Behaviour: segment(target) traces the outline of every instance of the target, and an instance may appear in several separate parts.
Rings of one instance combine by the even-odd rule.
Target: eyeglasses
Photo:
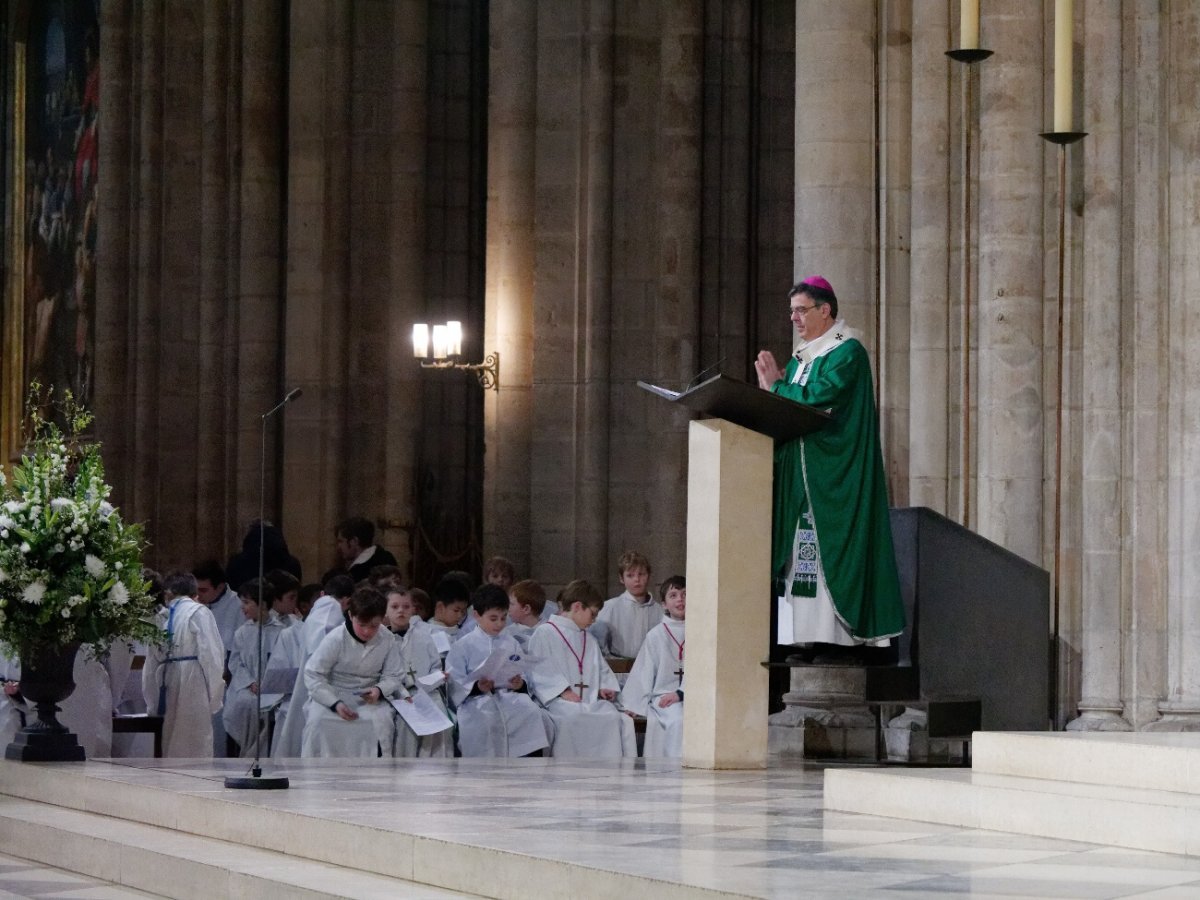
[[[799,314],[803,316],[819,306],[815,304],[807,307],[789,307],[790,311],[790,317]]]

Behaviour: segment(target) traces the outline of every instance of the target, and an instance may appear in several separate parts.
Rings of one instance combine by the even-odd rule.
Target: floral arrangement
[[[15,655],[78,643],[102,653],[116,640],[156,642],[163,636],[152,620],[156,605],[142,576],[141,556],[145,543],[140,526],[126,525],[109,501],[111,488],[105,483],[99,445],[83,439],[93,417],[67,392],[58,404],[35,383],[30,392],[26,451],[7,479],[0,470],[0,644]],[[45,416],[44,410],[57,411],[65,424],[65,431]]]

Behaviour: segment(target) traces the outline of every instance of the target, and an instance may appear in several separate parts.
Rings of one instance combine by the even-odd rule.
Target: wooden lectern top
[[[800,404],[751,384],[723,375],[717,375],[681,393],[639,381],[639,387],[670,402],[679,404],[703,416],[722,419],[781,441],[791,440],[818,431],[834,418],[825,410]]]

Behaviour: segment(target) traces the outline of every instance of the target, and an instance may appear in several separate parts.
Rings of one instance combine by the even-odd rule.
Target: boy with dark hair
[[[407,698],[409,694],[402,685],[403,663],[399,645],[383,624],[387,603],[385,596],[372,588],[358,588],[349,600],[345,626],[328,633],[305,665],[304,676],[309,695],[303,739],[302,757],[379,757],[381,747],[390,750],[394,736],[393,710],[387,700],[396,696]]]
[[[536,628],[528,646],[529,654],[537,659],[530,685],[533,694],[552,716],[556,728],[551,751],[554,756],[607,758],[638,755],[632,719],[620,711],[615,704],[619,687],[617,680],[594,639],[589,641],[587,630],[594,622],[603,604],[602,596],[587,581],[577,580],[567,585],[557,598],[563,612]]]
[[[477,627],[454,644],[447,658],[446,667],[452,681],[451,698],[458,708],[459,742],[463,757],[516,757],[529,755],[549,747],[550,739],[543,713],[527,695],[519,692],[524,688],[523,678],[515,673],[503,685],[476,674],[481,665],[499,653],[509,660],[519,659],[525,654],[514,638],[503,634],[509,602],[508,594],[498,585],[485,584],[475,592],[472,605]]]
[[[647,635],[622,692],[623,703],[628,710],[647,718],[643,756],[648,757],[682,757],[683,700],[682,683],[684,667],[686,584],[684,577],[676,575],[665,580],[659,589],[668,616]]]
[[[438,643],[440,652],[444,655],[450,647],[463,633],[462,625],[470,598],[469,588],[458,578],[448,573],[440,579],[434,591],[434,616],[425,624],[432,630],[434,639]]]
[[[229,660],[230,681],[223,714],[224,727],[229,737],[238,744],[241,757],[255,756],[255,734],[262,738],[258,713],[259,675],[259,624],[262,628],[261,651],[263,657],[261,668],[264,672],[277,641],[286,627],[277,612],[272,608],[277,598],[270,581],[253,579],[241,585],[239,590],[245,621],[236,633]],[[262,607],[259,606],[260,586]],[[265,753],[266,746],[257,749]]]
[[[404,687],[412,692],[426,689],[416,680],[438,673],[442,682],[428,691],[435,705],[445,712],[446,706],[443,696],[446,676],[442,669],[442,658],[435,645],[430,631],[414,615],[414,605],[409,591],[399,588],[388,592],[386,622],[401,650],[404,673]],[[454,757],[452,730],[424,736],[417,736],[406,723],[399,720],[396,724],[396,737],[390,755],[398,757]]]
[[[196,564],[191,571],[197,582],[196,600],[206,606],[214,616],[226,650],[232,647],[234,634],[244,619],[242,613],[240,600],[236,591],[228,585],[224,568],[215,559],[207,559]]]

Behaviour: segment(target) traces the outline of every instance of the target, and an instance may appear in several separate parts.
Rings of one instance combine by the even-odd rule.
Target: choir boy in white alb
[[[684,577],[675,575],[662,582],[660,592],[667,614],[666,618],[647,635],[622,691],[622,701],[627,710],[643,716],[647,719],[643,753],[645,757],[682,757],[683,699],[681,688],[684,669],[686,585]]]
[[[503,633],[509,601],[507,594],[497,585],[485,584],[475,592],[472,605],[477,627],[454,644],[447,658],[447,671],[451,679],[451,697],[458,711],[459,743],[463,757],[517,757],[537,754],[549,747],[553,726],[550,716],[524,692],[524,679],[516,673],[503,685],[473,673],[496,652],[513,661],[525,653],[515,639]]]
[[[508,610],[508,624],[504,629],[504,633],[516,639],[522,650],[526,648],[535,628],[542,622],[542,613],[546,605],[545,589],[537,582],[529,578],[512,585],[508,590],[510,604]]]
[[[298,624],[303,621],[298,611],[299,592],[301,585],[298,579],[291,573],[281,569],[276,569],[266,574],[266,578],[274,590],[276,598],[272,608],[284,626],[289,627],[294,624]]]
[[[414,618],[414,605],[407,589],[399,588],[387,593],[386,624],[400,647],[403,665],[403,685],[411,693],[424,689],[436,705],[445,713],[447,707],[444,697],[446,676],[442,668],[442,660],[428,629]],[[418,737],[401,717],[397,716],[395,738],[389,755],[399,757],[431,757],[450,758],[454,756],[453,732],[449,730],[432,735]],[[436,673],[441,676],[441,683],[429,688],[423,686],[416,680]]]
[[[434,591],[434,609],[433,616],[426,624],[435,632],[442,632],[452,645],[463,633],[463,621],[466,615],[470,597],[468,589],[459,579],[445,576],[439,582]]]
[[[261,621],[262,633],[261,639],[262,665],[264,671],[276,644],[286,626],[272,607],[277,599],[270,581],[255,578],[242,584],[239,589],[245,621],[235,634],[234,645],[229,657],[230,682],[224,708],[223,719],[227,734],[238,745],[240,757],[254,757],[258,751],[265,755],[267,748],[256,746],[256,734],[260,742],[265,740],[265,729],[260,728],[258,709],[259,650],[259,629]],[[262,607],[258,606],[261,585]]]
[[[26,725],[27,719],[31,711],[19,689],[20,665],[17,658],[0,653],[0,682],[3,686],[3,691],[0,695],[0,744],[6,745],[13,740],[17,732]]]
[[[483,568],[484,583],[498,586],[507,592],[515,582],[515,568],[509,559],[499,556],[494,556],[487,560]]]
[[[625,590],[622,594],[606,601],[591,632],[599,640],[606,655],[635,659],[646,634],[663,619],[661,607],[647,589],[651,570],[650,563],[644,555],[633,550],[624,552],[618,561],[619,578]]]
[[[163,716],[163,752],[165,757],[212,758],[212,716],[221,706],[225,687],[223,677],[225,653],[215,619],[208,608],[194,600],[197,580],[188,572],[172,572],[163,581],[165,607],[156,615],[155,622],[167,634],[166,643],[148,647],[142,674],[142,688],[147,710]]]
[[[632,718],[616,706],[619,685],[595,640],[589,639],[588,632],[603,604],[603,597],[587,581],[575,580],[566,586],[558,598],[562,613],[536,629],[528,645],[528,653],[537,660],[530,686],[532,693],[551,715],[555,725],[551,752],[554,757],[611,758],[638,755]]]
[[[228,672],[228,657],[233,647],[235,633],[244,621],[240,597],[227,583],[224,567],[215,558],[198,562],[191,570],[197,581],[196,600],[206,606],[214,616],[225,648],[225,665]],[[225,757],[227,746],[222,710],[213,717],[214,744],[214,757]],[[114,694],[118,686],[113,682]]]
[[[303,624],[297,629],[303,649],[297,675],[282,723],[277,723],[271,749],[271,756],[277,759],[298,757],[301,753],[303,732],[305,720],[304,710],[309,696],[304,679],[304,667],[311,655],[330,631],[342,627],[345,620],[345,610],[354,591],[354,583],[348,575],[336,575],[327,579],[322,595],[318,597]]]
[[[402,683],[403,663],[400,645],[383,625],[387,604],[386,598],[372,587],[357,588],[349,602],[345,626],[327,634],[305,666],[305,679],[310,699],[306,705],[302,757],[347,758],[375,758],[381,755],[381,748],[391,749],[394,738],[394,711],[389,701],[393,697],[410,699]]]

